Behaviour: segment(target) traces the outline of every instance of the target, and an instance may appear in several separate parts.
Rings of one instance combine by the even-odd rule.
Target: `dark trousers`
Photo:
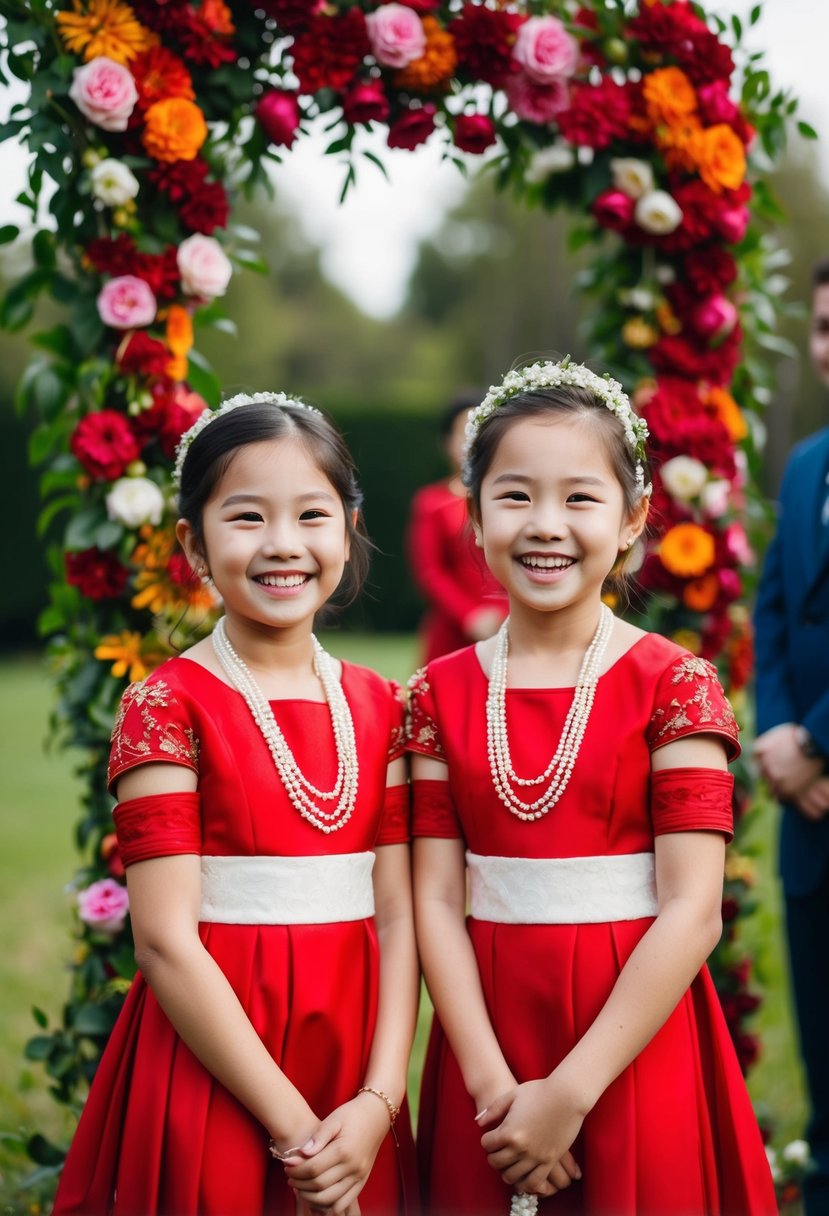
[[[804,1190],[805,1216],[829,1216],[829,871],[825,871],[819,889],[806,896],[786,898],[786,916],[792,985],[799,1028],[800,1042],[811,1106],[807,1135],[816,1169],[808,1179]]]

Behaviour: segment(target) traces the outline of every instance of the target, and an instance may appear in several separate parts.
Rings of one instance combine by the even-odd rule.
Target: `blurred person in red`
[[[412,500],[407,535],[407,552],[412,578],[428,605],[420,626],[423,663],[493,635],[507,614],[507,595],[490,573],[476,544],[467,513],[467,496],[460,475],[467,412],[479,404],[483,395],[465,392],[455,397],[440,415],[439,430],[441,445],[451,467],[451,476],[417,490]]]

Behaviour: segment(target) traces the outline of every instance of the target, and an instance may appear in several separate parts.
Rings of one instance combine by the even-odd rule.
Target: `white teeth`
[[[268,575],[260,576],[258,581],[264,585],[280,588],[287,588],[301,586],[306,580],[305,574],[290,574],[288,575]]]
[[[546,569],[561,569],[569,567],[573,563],[574,559],[563,557],[527,555],[521,558],[522,563],[528,566]]]

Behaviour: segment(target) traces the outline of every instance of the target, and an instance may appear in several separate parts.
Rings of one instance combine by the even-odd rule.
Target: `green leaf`
[[[48,1026],[48,1018],[44,1011],[36,1006],[32,1006],[32,1015],[38,1026],[44,1029]]]
[[[818,139],[818,133],[810,124],[800,119],[797,123],[797,129],[801,136],[812,141]]]
[[[95,506],[88,506],[81,509],[73,516],[68,525],[64,539],[65,548],[75,551],[82,550],[95,546],[96,531],[102,520],[103,511],[101,507]]]
[[[53,1040],[52,1036],[46,1036],[38,1035],[29,1039],[25,1046],[24,1051],[25,1058],[35,1061],[45,1061],[49,1056],[53,1046]]]
[[[101,549],[111,549],[118,545],[125,533],[124,525],[114,520],[107,520],[97,526],[94,532],[94,544]]]
[[[27,1151],[31,1159],[37,1164],[43,1166],[58,1166],[62,1164],[66,1155],[65,1150],[54,1144],[38,1133],[32,1136],[27,1143]]]
[[[735,13],[731,19],[731,23],[737,42],[741,40],[743,33],[743,27],[740,19]]]
[[[250,250],[243,249],[231,253],[232,260],[248,269],[253,270],[261,274],[266,274],[268,271],[268,264],[264,257],[257,254]]]
[[[762,4],[755,4],[751,10],[749,20],[749,24],[752,26],[758,22],[762,12]]]
[[[208,362],[201,353],[192,348],[188,354],[188,382],[193,390],[200,394],[213,408],[218,405],[221,398],[221,383]]]
[[[19,235],[19,228],[11,223],[0,227],[0,245],[4,245],[9,243],[16,239]],[[0,140],[2,140],[2,134],[0,131]]]
[[[388,181],[390,180],[388,172],[385,166],[376,154],[367,149],[363,149],[363,155],[380,170],[384,178]]]

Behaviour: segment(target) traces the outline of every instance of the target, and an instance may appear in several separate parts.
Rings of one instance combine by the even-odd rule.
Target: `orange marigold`
[[[690,142],[688,150],[694,167],[705,184],[715,193],[720,193],[725,189],[737,189],[743,182],[746,172],[746,158],[744,145],[732,128],[724,123],[696,131]]]
[[[140,570],[135,579],[136,593],[131,601],[134,608],[147,610],[157,615],[168,610],[174,614],[190,610],[206,613],[215,607],[215,600],[211,591],[196,578],[183,555],[178,551],[174,533],[170,530],[154,528],[145,524],[140,530],[141,540],[131,555],[131,563]]]
[[[139,22],[130,6],[118,0],[86,0],[72,0],[73,12],[57,12],[55,19],[59,33],[69,52],[83,55],[85,61],[104,55],[124,66],[139,54],[158,42],[158,37]]]
[[[738,404],[728,391],[720,387],[712,387],[708,392],[704,400],[705,406],[723,423],[733,442],[738,443],[747,437],[748,429],[744,416]]]
[[[692,150],[692,140],[701,127],[698,117],[692,114],[682,121],[673,125],[660,125],[654,133],[654,139],[662,154],[669,170],[676,172],[693,172],[696,166]]]
[[[118,679],[126,675],[131,682],[143,679],[167,657],[160,649],[148,648],[146,640],[140,633],[132,631],[124,631],[120,633],[102,637],[94,652],[95,657],[102,661],[114,661],[110,673]]]
[[[683,603],[693,611],[702,613],[708,611],[716,602],[719,592],[719,580],[715,572],[710,571],[700,578],[688,582],[684,588],[682,595]]]
[[[665,568],[671,573],[680,578],[700,578],[714,563],[716,555],[714,537],[698,524],[688,522],[675,525],[666,532],[659,545],[658,554]]]
[[[188,310],[180,305],[173,304],[168,308],[166,316],[166,343],[171,352],[175,355],[186,355],[193,346],[194,339],[193,324],[191,316]]]
[[[398,88],[407,89],[417,92],[429,92],[449,80],[454,74],[457,64],[457,53],[452,35],[444,29],[435,17],[427,15],[421,19],[426,37],[426,47],[423,55],[395,74],[394,83]]]
[[[654,126],[664,125],[670,127],[683,125],[697,110],[697,98],[693,85],[687,75],[678,67],[668,67],[654,70],[643,78],[642,93],[648,117]]]
[[[207,125],[201,110],[195,103],[185,98],[169,97],[156,102],[148,108],[145,117],[145,125],[141,138],[147,153],[157,161],[169,163],[179,160],[193,160],[198,153],[207,138]]]

